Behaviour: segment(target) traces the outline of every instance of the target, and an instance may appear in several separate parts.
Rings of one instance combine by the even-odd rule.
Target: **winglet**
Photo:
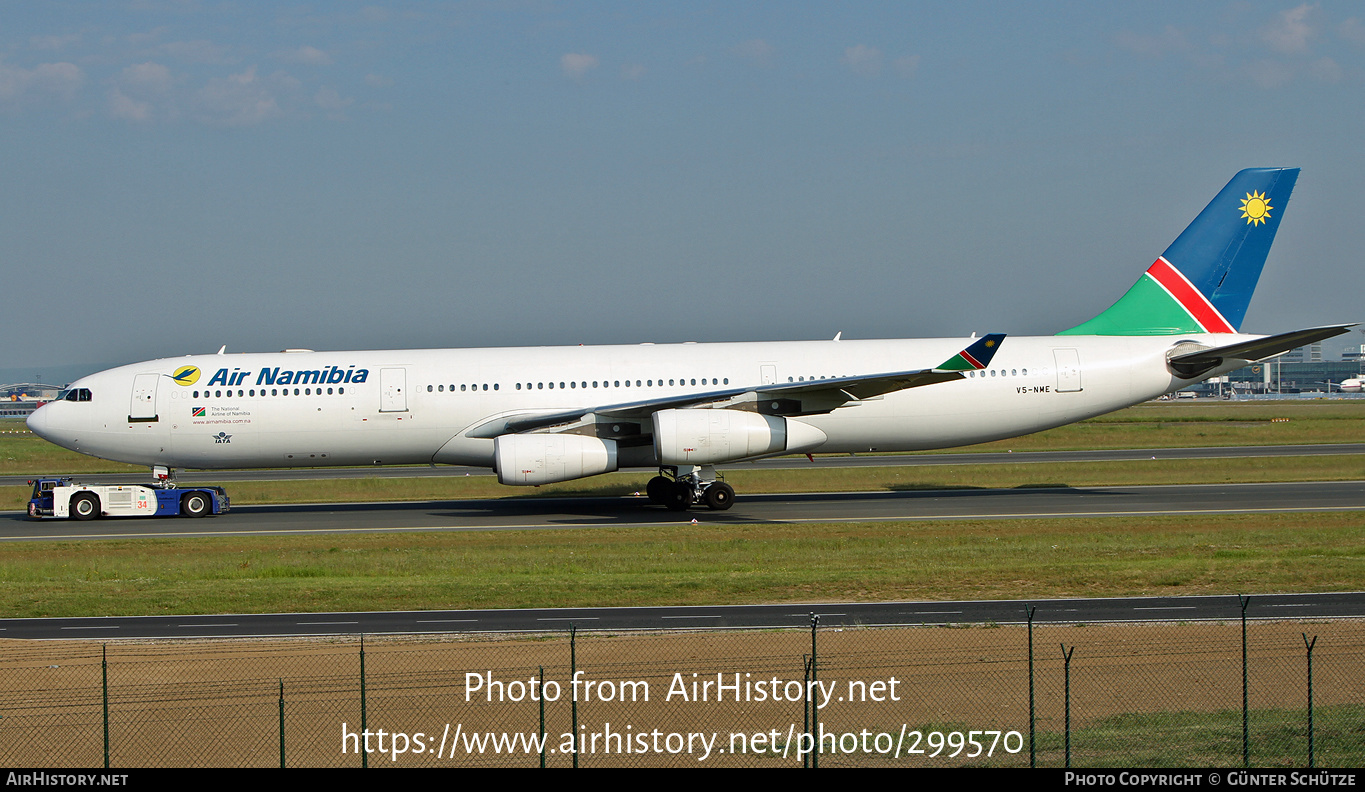
[[[1002,334],[988,334],[935,368],[941,371],[956,371],[979,370],[987,367],[1006,335]]]

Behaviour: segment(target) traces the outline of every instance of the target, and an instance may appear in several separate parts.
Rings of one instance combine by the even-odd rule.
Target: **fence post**
[[[285,749],[285,727],[284,704],[283,687],[282,678],[279,678],[279,685],[278,712],[279,734],[279,745],[280,767],[282,769],[286,768]]]
[[[361,721],[362,735],[367,731],[367,711],[364,637],[362,632],[360,636],[360,687]],[[368,769],[368,751],[361,748],[362,769]]]
[[[110,766],[109,708],[108,703],[107,656],[107,644],[102,644],[102,693],[103,729],[104,768],[109,770]]]
[[[572,683],[576,676],[576,627],[571,622],[570,626],[571,650],[571,682],[570,686],[572,694],[571,699],[572,729],[573,738],[572,767],[576,769],[579,767],[579,736],[577,705],[576,688]]]
[[[816,639],[819,616],[812,612],[810,616],[811,622],[811,647],[809,680],[806,686],[805,693],[806,698],[809,699],[809,693],[813,683],[818,686],[817,639]],[[822,748],[818,741],[815,750],[811,751],[812,769],[818,769],[818,760],[819,754]],[[812,720],[818,725],[818,714],[812,710]]]
[[[1310,769],[1315,768],[1314,741],[1314,731],[1313,682],[1313,649],[1318,636],[1315,635],[1310,643],[1305,633],[1301,633],[1305,642],[1307,655],[1308,711],[1308,765]]]
[[[1064,659],[1064,712],[1065,756],[1065,768],[1070,769],[1071,765],[1071,758],[1070,727],[1071,723],[1070,714],[1070,663],[1076,647],[1073,645],[1069,651],[1063,642],[1061,648]]]
[[[1249,738],[1248,679],[1247,621],[1246,615],[1250,597],[1238,594],[1241,609],[1242,649],[1242,734],[1243,764],[1244,768],[1249,768]]]
[[[543,666],[539,666],[539,673],[540,692],[539,701],[539,725],[541,746],[540,755],[540,769],[546,768],[546,761],[545,744],[546,740],[545,723],[545,714],[544,673]]]
[[[803,732],[814,740],[814,736],[811,727],[811,719],[809,689],[811,667],[810,656],[803,654]],[[810,751],[802,756],[802,769],[810,768]]]
[[[1030,767],[1036,767],[1035,718],[1034,660],[1033,639],[1033,619],[1037,606],[1025,605],[1027,621],[1028,639],[1028,683],[1029,705],[1029,723]]]

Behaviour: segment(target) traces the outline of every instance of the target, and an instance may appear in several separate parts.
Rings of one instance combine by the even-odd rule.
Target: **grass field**
[[[786,601],[874,601],[908,599],[970,599],[1357,590],[1365,576],[1365,518],[1357,513],[1334,513],[1176,517],[725,526],[685,525],[640,528],[270,537],[110,540],[97,541],[0,544],[0,617],[192,613],[760,603]]]

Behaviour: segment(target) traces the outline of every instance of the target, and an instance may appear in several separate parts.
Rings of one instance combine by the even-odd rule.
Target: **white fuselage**
[[[28,421],[33,431],[54,443],[93,456],[130,463],[204,469],[340,465],[444,463],[492,467],[495,441],[477,428],[499,417],[617,405],[671,396],[825,378],[905,371],[935,365],[963,348],[959,339],[779,342],[205,355],[132,364],[83,378],[69,387],[89,390],[88,401],[56,401],[39,408]],[[799,419],[822,430],[829,439],[817,452],[905,451],[960,446],[1037,432],[1136,404],[1190,384],[1167,369],[1166,354],[1175,344],[1191,340],[1213,347],[1256,337],[1239,334],[1141,337],[1072,336],[1008,337],[987,369],[961,380],[916,387]],[[648,445],[623,453],[622,467],[656,465]],[[171,376],[192,366],[200,370],[192,383],[178,382]],[[1208,377],[1243,364],[1231,361]]]

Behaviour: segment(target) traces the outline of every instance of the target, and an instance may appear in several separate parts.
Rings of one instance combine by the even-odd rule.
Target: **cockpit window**
[[[76,389],[74,388],[59,392],[57,400],[62,400],[74,402],[88,402],[92,401],[92,394],[90,390],[85,388]]]

